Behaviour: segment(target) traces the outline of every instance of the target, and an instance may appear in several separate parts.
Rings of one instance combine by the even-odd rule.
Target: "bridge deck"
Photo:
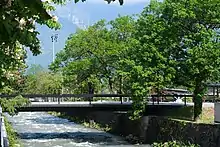
[[[61,112],[66,111],[127,111],[132,110],[132,102],[123,102],[123,104],[122,104],[119,102],[111,102],[107,101],[109,102],[91,102],[91,104],[88,102],[60,102],[60,104],[57,103],[59,102],[33,102],[28,106],[20,108],[18,108],[18,111],[61,111]],[[172,109],[172,108],[188,106],[192,106],[194,104],[189,104],[191,103],[185,105],[184,103],[165,102],[160,102],[159,104],[157,103],[148,103],[148,106],[151,107],[162,107]]]

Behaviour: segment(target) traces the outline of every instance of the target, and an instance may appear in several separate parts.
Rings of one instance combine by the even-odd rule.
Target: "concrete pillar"
[[[214,105],[214,122],[219,123],[220,123],[220,103],[216,102]]]
[[[150,117],[149,116],[145,116],[141,118],[140,127],[140,138],[142,142],[146,142],[146,137],[147,133],[146,135],[147,131]]]

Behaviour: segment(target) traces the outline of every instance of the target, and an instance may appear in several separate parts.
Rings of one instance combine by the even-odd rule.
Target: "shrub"
[[[182,142],[176,141],[168,141],[170,142],[158,143],[153,143],[153,147],[199,147],[199,145],[191,144],[192,143],[187,143],[187,144]]]

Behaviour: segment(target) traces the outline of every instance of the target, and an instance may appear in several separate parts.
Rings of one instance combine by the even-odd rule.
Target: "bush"
[[[5,116],[4,118],[5,124],[7,135],[9,142],[10,147],[15,147],[20,146],[20,143],[18,139],[18,134],[15,132],[10,123],[6,118]]]
[[[11,99],[5,98],[1,98],[0,101],[0,106],[2,107],[2,111],[4,112],[8,112],[10,115],[14,115],[18,113],[17,112],[16,108],[22,107],[27,105],[31,102],[28,99],[24,98],[21,96],[16,96],[16,97]]]
[[[155,143],[154,142],[153,147],[199,147],[199,145],[197,145],[189,143],[186,144],[186,143],[175,141],[168,141],[170,142],[159,143]]]

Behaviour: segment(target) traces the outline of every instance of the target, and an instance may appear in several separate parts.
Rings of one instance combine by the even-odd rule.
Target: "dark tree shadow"
[[[32,140],[30,139],[70,139],[74,142],[78,143],[85,142],[96,143],[100,143],[106,145],[117,145],[124,144],[126,143],[122,140],[118,140],[113,137],[112,136],[107,134],[104,132],[66,132],[60,133],[56,132],[52,133],[37,133],[27,132],[25,133],[19,133],[19,138],[22,139],[28,140],[28,139]]]

